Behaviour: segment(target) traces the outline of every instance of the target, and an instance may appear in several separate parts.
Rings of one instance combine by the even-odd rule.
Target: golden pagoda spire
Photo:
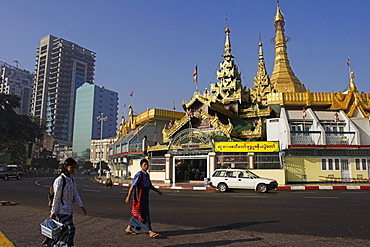
[[[287,42],[284,32],[284,28],[285,22],[283,14],[281,11],[279,2],[278,0],[276,14],[274,18],[275,32],[275,59],[273,72],[270,80],[277,92],[305,92],[306,90],[305,86],[303,85],[295,75],[292,69],[288,58],[286,42]]]
[[[263,51],[263,46],[262,41],[260,36],[259,49],[259,60],[257,74],[254,78],[254,89],[250,89],[250,97],[252,102],[257,102],[261,104],[262,105],[267,105],[267,94],[272,93],[270,92],[275,92],[270,82],[270,79],[267,72],[265,65]]]
[[[216,74],[219,81],[215,84],[210,84],[210,92],[212,95],[212,99],[216,99],[222,102],[222,103],[229,102],[241,101],[242,95],[241,77],[237,66],[234,62],[234,57],[231,53],[230,31],[228,26],[226,23],[225,34],[226,35],[225,42],[225,54],[221,56],[224,58],[222,63],[220,65],[220,70],[216,71]]]
[[[227,23],[225,30],[226,37],[225,40],[225,54],[221,56],[225,57],[229,57],[233,58],[233,57],[230,52],[231,52],[231,44],[229,34],[230,34],[230,30],[228,26],[228,25]]]

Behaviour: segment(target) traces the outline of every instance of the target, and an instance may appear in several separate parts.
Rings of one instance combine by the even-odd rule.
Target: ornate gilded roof
[[[272,93],[267,96],[267,98],[269,105],[278,105],[283,106],[288,109],[301,109],[304,107],[310,107],[314,109],[333,110],[343,110],[349,118],[356,117],[358,113],[361,113],[362,117],[369,118],[370,116],[369,112],[370,110],[370,95],[363,92],[359,93],[355,85],[354,80],[354,75],[352,71],[349,90],[344,93],[340,92],[320,93],[313,93],[308,90],[306,92],[294,93],[290,92],[282,93]]]

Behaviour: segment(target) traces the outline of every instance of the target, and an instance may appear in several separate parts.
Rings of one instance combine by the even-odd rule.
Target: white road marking
[[[309,199],[337,199],[340,197],[321,197],[317,196],[319,197],[304,197],[302,198]]]
[[[252,198],[267,198],[267,196],[263,196],[251,195],[245,195],[243,196],[234,196],[232,197],[237,197]]]
[[[86,191],[95,192],[100,192],[100,190],[94,190],[82,189],[82,191]]]

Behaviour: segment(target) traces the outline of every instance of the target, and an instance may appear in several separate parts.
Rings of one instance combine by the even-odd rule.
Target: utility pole
[[[101,167],[102,165],[103,153],[104,155],[103,151],[104,149],[102,141],[103,137],[102,138],[103,132],[103,122],[107,120],[107,117],[104,117],[104,113],[102,112],[101,111],[101,115],[97,117],[98,123],[99,121],[101,125],[100,140],[101,140],[100,145],[101,153],[99,169],[99,177],[101,177],[102,171],[101,172],[102,167]]]

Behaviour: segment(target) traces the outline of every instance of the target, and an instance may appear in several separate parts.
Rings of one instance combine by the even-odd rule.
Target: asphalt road
[[[75,177],[80,195],[88,211],[88,216],[84,216],[76,206],[75,211],[75,222],[77,230],[75,241],[77,246],[268,246],[370,246],[369,224],[370,214],[370,191],[350,191],[346,190],[322,191],[278,191],[262,194],[251,191],[236,191],[228,193],[221,193],[214,191],[163,190],[163,197],[151,192],[150,204],[153,230],[161,232],[162,239],[151,239],[145,234],[125,236],[124,231],[130,216],[130,205],[123,203],[128,189],[124,187],[106,188],[86,177]],[[0,230],[18,246],[39,246],[42,240],[39,224],[48,216],[47,194],[53,178],[29,178],[18,180],[0,181],[0,201],[15,201],[20,205],[14,206],[4,206],[0,208]]]

